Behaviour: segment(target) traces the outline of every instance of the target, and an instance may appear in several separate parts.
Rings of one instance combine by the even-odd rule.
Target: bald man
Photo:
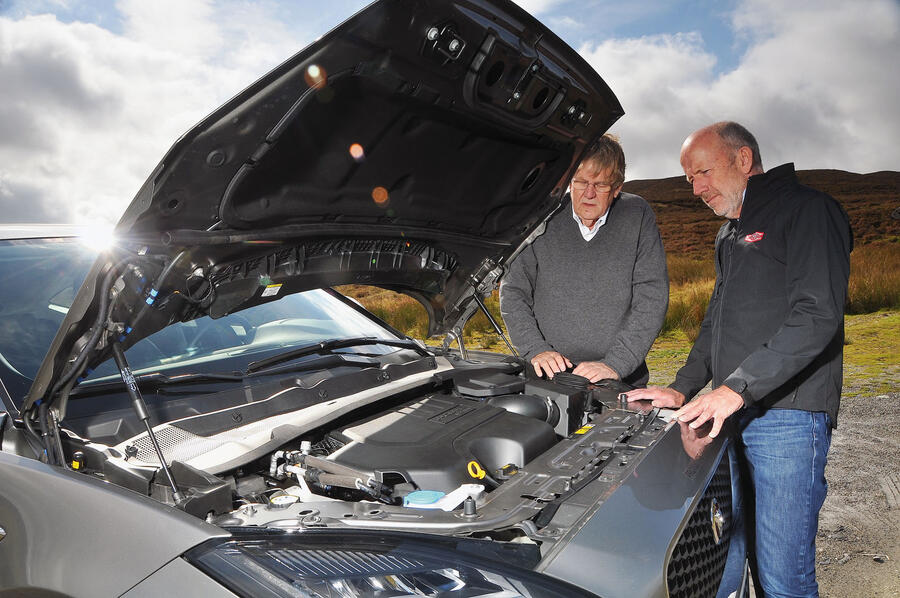
[[[852,235],[846,213],[832,197],[799,184],[791,163],[764,172],[756,139],[745,127],[733,122],[719,122],[692,133],[682,145],[681,164],[694,193],[719,216],[728,219],[716,237],[716,283],[698,338],[674,382],[667,388],[654,387],[628,392],[629,400],[650,400],[656,406],[679,408],[674,417],[696,429],[710,421],[710,436],[717,436],[726,420],[732,419],[739,435],[734,447],[741,467],[748,532],[748,551],[756,585],[767,596],[819,596],[815,575],[815,540],[819,514],[827,489],[823,471],[839,407],[842,380],[843,312],[847,291]],[[711,380],[713,390],[686,403]]]

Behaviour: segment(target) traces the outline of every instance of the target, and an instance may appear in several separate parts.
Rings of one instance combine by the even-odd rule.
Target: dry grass
[[[900,243],[888,242],[857,247],[851,254],[851,272],[849,284],[847,313],[854,314],[872,313],[881,309],[900,309]]]
[[[706,279],[711,280],[715,278],[715,270],[713,261],[710,259],[697,259],[699,258],[683,255],[667,255],[667,263],[670,286],[670,291],[673,293],[677,291],[678,287],[688,284],[693,284]]]
[[[369,311],[399,331],[413,338],[425,338],[427,331],[427,314],[424,307],[416,300],[406,295],[376,287],[359,285],[346,285],[335,288],[341,293],[354,298],[358,301]]]
[[[687,282],[676,287],[671,288],[669,305],[664,322],[662,333],[681,331],[692,342],[696,339],[714,286],[714,278],[704,278],[697,281]]]

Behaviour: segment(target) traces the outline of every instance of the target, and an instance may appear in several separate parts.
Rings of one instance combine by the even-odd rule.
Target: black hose
[[[41,443],[44,448],[44,454],[46,458],[46,462],[51,465],[55,464],[55,457],[54,450],[50,443],[48,425],[46,415],[48,407],[46,403],[42,403],[38,409],[38,421],[41,431]]]
[[[569,372],[559,372],[553,376],[553,382],[566,386],[575,388],[581,390],[587,390],[590,384],[590,380],[586,377]]]
[[[120,268],[131,262],[135,258],[129,257],[116,262],[105,275],[101,289],[100,305],[91,336],[84,346],[81,352],[69,369],[64,372],[46,396],[51,398],[70,380],[78,374],[88,357],[90,352],[99,340],[103,330],[103,324],[109,316],[108,310],[112,309],[109,299],[109,291],[114,280],[114,276]]]
[[[30,417],[23,417],[26,433],[26,438],[30,437],[30,439],[38,445],[42,447],[43,451],[36,449],[30,442],[29,445],[34,451],[37,459],[41,460],[46,451],[46,447],[44,447],[40,436],[34,428],[34,423]]]

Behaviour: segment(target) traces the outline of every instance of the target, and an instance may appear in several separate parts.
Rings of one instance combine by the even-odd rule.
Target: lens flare
[[[364,157],[364,150],[362,146],[358,143],[354,143],[349,147],[349,152],[352,158],[357,161],[361,161]]]
[[[304,73],[304,78],[307,84],[311,87],[317,89],[324,87],[327,82],[327,74],[325,69],[315,64],[311,64],[306,69]]]
[[[79,235],[79,241],[84,245],[98,252],[105,251],[113,246],[115,242],[115,238],[113,234],[113,226],[104,224],[94,224],[90,225],[84,225],[82,231]]]
[[[376,204],[383,205],[387,203],[389,199],[389,195],[387,189],[383,187],[379,186],[372,189],[372,197]]]

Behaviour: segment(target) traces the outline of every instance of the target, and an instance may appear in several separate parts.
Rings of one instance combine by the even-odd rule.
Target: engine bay
[[[468,369],[439,356],[434,370],[395,380],[363,402],[354,394],[240,426],[231,426],[203,436],[198,428],[178,421],[155,426],[161,449],[182,496],[174,495],[143,435],[110,447],[71,437],[74,469],[140,492],[223,527],[348,527],[428,531],[432,533],[526,537],[538,543],[560,535],[561,521],[552,522],[562,501],[597,479],[610,489],[622,482],[645,447],[662,434],[667,421],[655,410],[636,411],[619,400],[622,384],[610,380],[592,384],[579,377],[559,375],[556,380],[528,379],[505,364]],[[343,407],[341,401],[351,401],[355,408]]]

